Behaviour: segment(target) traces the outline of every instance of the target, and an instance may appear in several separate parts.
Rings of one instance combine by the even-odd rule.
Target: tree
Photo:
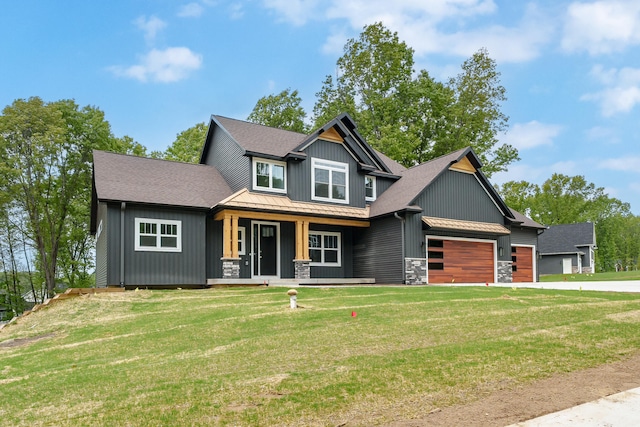
[[[169,160],[179,161],[196,164],[200,162],[200,157],[208,128],[206,124],[203,122],[197,124],[190,128],[178,134],[175,141],[167,149],[162,157]]]
[[[249,121],[263,125],[301,133],[307,132],[305,121],[306,114],[301,104],[301,100],[297,90],[286,89],[276,95],[270,95],[259,99],[247,119]]]
[[[596,253],[596,270],[601,271],[613,271],[617,262],[621,262],[625,265],[637,266],[640,249],[640,218],[631,215],[629,204],[608,196],[602,187],[597,187],[592,183],[587,182],[583,176],[569,176],[555,173],[540,186],[523,181],[517,182],[511,181],[504,184],[498,189],[508,206],[521,212],[544,225],[554,225],[584,222],[591,222],[595,224],[596,237],[598,249]]]
[[[45,284],[48,296],[53,296],[60,265],[69,266],[68,277],[83,277],[93,266],[89,252],[92,244],[76,244],[80,238],[86,242],[88,233],[89,211],[91,192],[91,170],[92,148],[118,150],[122,147],[119,141],[112,136],[109,124],[104,118],[104,113],[96,108],[88,106],[81,108],[70,99],[47,103],[35,97],[27,100],[17,100],[3,110],[0,120],[0,173],[4,178],[0,181],[3,193],[11,195],[12,203],[25,217],[25,240],[35,251],[37,269]],[[77,226],[84,224],[84,233],[77,233]]]
[[[506,130],[508,119],[499,108],[506,99],[506,90],[500,83],[500,74],[485,48],[480,50],[462,64],[462,73],[445,83],[435,81],[424,69],[414,77],[414,51],[380,23],[366,26],[358,39],[349,39],[344,48],[344,54],[337,61],[338,77],[327,76],[317,96],[313,111],[315,126],[320,126],[341,112],[347,112],[353,116],[362,135],[371,145],[408,167],[412,166],[470,145],[485,165],[483,170],[487,176],[506,169],[509,164],[518,159],[517,149],[508,145],[498,145],[498,134]]]

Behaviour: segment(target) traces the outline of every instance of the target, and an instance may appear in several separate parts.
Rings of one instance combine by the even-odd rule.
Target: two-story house
[[[202,286],[220,284],[283,283],[474,283],[536,280],[537,235],[543,227],[508,208],[481,171],[481,164],[471,148],[464,149],[408,169],[373,149],[361,138],[351,117],[345,113],[308,135],[213,115],[198,165],[94,151],[92,230],[96,237],[96,278],[98,286]]]

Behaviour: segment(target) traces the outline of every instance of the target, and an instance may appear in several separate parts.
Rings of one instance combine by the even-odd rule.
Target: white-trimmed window
[[[177,252],[181,252],[181,221],[143,218],[135,218],[135,251],[142,251]]]
[[[349,203],[349,198],[348,184],[349,182],[349,164],[320,159],[312,158],[312,200],[335,202],[338,203]]]
[[[246,253],[246,228],[244,227],[238,227],[238,254],[241,255],[245,255]]]
[[[366,175],[365,178],[365,200],[368,201],[375,201],[376,199],[376,176]]]
[[[331,232],[309,231],[309,256],[311,260],[310,265],[315,266],[330,266],[337,267],[341,266],[341,234],[338,232]]]
[[[253,185],[254,189],[284,193],[286,193],[286,163],[278,161],[257,158],[253,158]]]

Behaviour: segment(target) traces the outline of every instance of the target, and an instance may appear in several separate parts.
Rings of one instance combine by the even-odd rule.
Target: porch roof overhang
[[[365,227],[369,227],[369,206],[362,208],[329,204],[294,201],[285,196],[249,192],[247,189],[243,189],[217,204],[215,208],[221,210],[214,216],[218,219],[229,213],[247,218],[289,221],[304,220],[315,223]]]
[[[501,224],[482,222],[462,220],[444,218],[423,216],[422,221],[428,226],[433,229],[440,230],[448,230],[467,231],[501,235],[509,235],[511,231]]]

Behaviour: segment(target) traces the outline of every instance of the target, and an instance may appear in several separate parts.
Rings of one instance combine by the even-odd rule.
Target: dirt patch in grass
[[[13,348],[23,346],[45,339],[51,338],[56,336],[52,333],[42,335],[33,337],[23,338],[19,338],[11,339],[1,342],[0,343],[0,348]]]
[[[531,419],[550,413],[562,410],[630,389],[640,387],[640,353],[620,361],[570,373],[555,375],[546,379],[508,389],[497,390],[473,402],[434,410],[418,419],[389,423],[394,427],[447,426],[461,425],[468,426],[504,426]]]

